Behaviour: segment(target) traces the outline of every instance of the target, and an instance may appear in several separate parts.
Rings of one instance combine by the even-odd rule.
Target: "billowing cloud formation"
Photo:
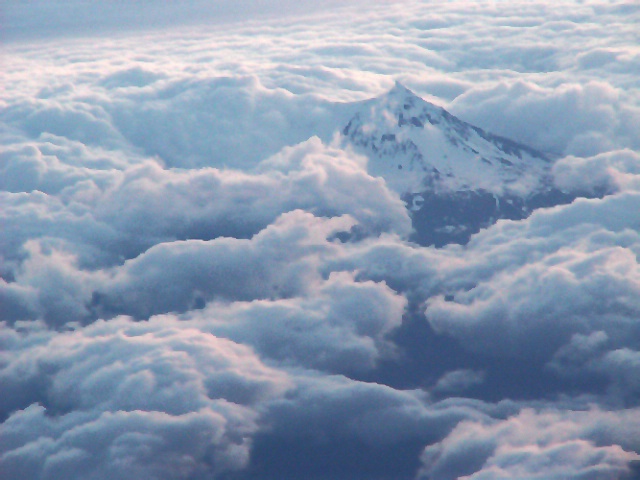
[[[256,430],[257,411],[251,407],[264,398],[280,394],[288,388],[289,382],[285,375],[267,367],[246,347],[168,322],[137,323],[122,318],[95,324],[88,328],[62,333],[25,326],[26,331],[3,330],[2,339],[3,346],[1,378],[4,392],[1,409],[4,420],[0,464],[7,478],[38,478],[63,475],[96,478],[133,478],[141,475],[159,478],[196,477],[241,468],[247,464],[251,436]]]
[[[640,240],[634,227],[639,220],[633,215],[640,200],[636,192],[625,192],[598,200],[579,200],[568,206],[537,212],[525,221],[500,223],[473,240],[467,253],[471,255],[467,280],[475,283],[453,293],[452,301],[440,295],[428,300],[427,315],[432,326],[438,331],[453,335],[470,348],[493,355],[548,360],[563,346],[565,355],[569,355],[566,349],[583,336],[598,334],[607,337],[605,351],[629,348],[636,352],[640,332],[637,320],[640,306],[637,257]],[[499,259],[503,266],[487,275],[482,271],[490,260],[495,266]]]
[[[420,478],[453,479],[457,478],[480,479],[505,479],[557,478],[567,479],[590,478],[598,479],[613,478],[623,478],[632,473],[628,462],[640,459],[639,455],[628,450],[638,450],[637,439],[633,440],[633,432],[640,428],[638,410],[628,410],[616,415],[596,410],[568,413],[553,411],[538,413],[532,410],[524,410],[519,415],[487,425],[477,422],[462,422],[444,440],[425,449],[422,457],[424,465]],[[619,442],[624,446],[607,446]]]
[[[253,346],[260,353],[268,358],[278,359],[292,365],[303,365],[332,371],[349,373],[354,371],[373,368],[378,357],[393,354],[392,344],[386,341],[385,335],[400,325],[406,302],[404,298],[382,284],[370,282],[354,282],[350,274],[332,274],[327,281],[320,284],[317,292],[309,292],[302,298],[267,301],[237,302],[228,307],[220,304],[212,304],[196,316],[205,331],[209,329],[216,334]]]
[[[638,177],[640,165],[640,158],[637,152],[629,149],[613,151],[589,157],[582,157],[568,156],[561,159],[553,165],[555,183],[562,189],[570,191],[584,191],[592,193],[609,193],[620,190],[638,190]]]
[[[368,2],[367,6],[257,1],[246,15],[244,2],[144,2],[116,7],[72,1],[74,16],[55,2],[9,3],[3,63],[7,85],[0,97],[0,277],[0,472],[9,479],[366,478],[637,478],[640,363],[640,217],[640,110],[636,6],[613,2],[561,3],[551,9],[543,2],[477,2]],[[501,221],[474,236],[466,246],[422,247],[411,242],[411,218],[398,194],[367,171],[367,160],[340,144],[336,136],[363,101],[391,87],[396,79],[465,120],[558,157],[547,180],[563,191],[593,197],[536,212],[521,221]],[[79,20],[99,31],[86,36]],[[272,16],[304,11],[306,17]]]
[[[523,82],[505,83],[492,86],[490,90],[475,89],[456,98],[453,107],[473,123],[482,123],[490,130],[557,154],[592,155],[626,146],[640,148],[636,132],[640,125],[640,111],[637,106],[629,105],[629,99],[620,91],[605,83],[592,81],[585,85],[567,84],[554,88],[540,88],[537,84]],[[552,122],[554,128],[548,128]]]
[[[98,247],[99,252],[88,252],[89,257],[111,250],[117,261],[121,255],[128,259],[160,241],[191,238],[210,239],[220,237],[247,238],[264,228],[281,213],[296,209],[304,209],[320,216],[349,214],[359,221],[364,229],[371,232],[393,231],[405,235],[410,232],[410,221],[404,206],[397,196],[387,190],[382,182],[366,174],[364,161],[334,147],[328,147],[315,137],[298,146],[289,148],[261,164],[261,172],[250,173],[210,168],[183,171],[163,168],[150,160],[121,170],[111,166],[104,170],[63,165],[58,156],[42,154],[52,145],[26,146],[17,155],[5,154],[4,170],[13,185],[7,185],[6,202],[11,207],[3,215],[10,232],[6,239],[5,255],[19,255],[15,250],[27,239],[52,233],[82,247]],[[14,177],[10,173],[18,169],[21,175]],[[28,221],[29,231],[23,231]],[[82,159],[88,163],[94,159]]]
[[[157,313],[187,310],[202,302],[214,299],[233,300],[245,300],[296,296],[307,291],[320,280],[319,265],[324,257],[340,248],[338,239],[330,240],[331,235],[342,232],[348,235],[354,223],[348,216],[326,221],[298,210],[285,215],[251,239],[219,238],[210,241],[190,240],[160,243],[119,267],[91,272],[78,269],[76,258],[63,251],[43,247],[42,243],[34,242],[25,245],[29,257],[15,273],[16,282],[3,283],[3,295],[16,310],[10,308],[4,313],[10,321],[26,313],[23,308],[30,304],[32,311],[29,315],[42,318],[55,325],[60,325],[72,320],[89,321],[96,314],[108,317],[118,313],[127,313],[142,319]]]
[[[462,400],[432,405],[421,391],[397,391],[382,385],[355,382],[343,377],[329,377],[302,371],[287,373],[264,365],[246,346],[213,336],[169,315],[138,323],[124,317],[57,334],[35,323],[21,325],[19,331],[4,330],[1,381],[7,389],[0,408],[4,420],[0,465],[9,478],[36,478],[64,474],[73,478],[134,478],[137,474],[161,478],[208,478],[247,466],[249,449],[255,440],[260,455],[269,441],[288,446],[290,455],[298,454],[295,448],[315,446],[337,456],[344,441],[390,460],[408,445],[415,454],[423,446],[449,431],[460,419],[488,420],[488,413],[514,411],[510,405],[498,407]],[[355,467],[348,457],[335,459],[344,466]],[[253,470],[268,469],[270,465],[253,465]],[[299,473],[294,470],[282,474],[287,477]],[[287,459],[271,459],[274,465]],[[393,463],[383,468],[394,470]]]

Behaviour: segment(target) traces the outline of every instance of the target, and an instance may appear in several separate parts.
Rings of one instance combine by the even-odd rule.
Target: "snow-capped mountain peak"
[[[342,130],[343,140],[369,157],[368,169],[371,174],[385,178],[390,187],[402,194],[423,192],[426,188],[438,192],[476,191],[481,190],[498,195],[507,193],[526,196],[542,188],[550,166],[548,159],[542,154],[530,148],[507,139],[490,134],[455,117],[442,108],[424,100],[397,82],[393,88],[382,96],[362,102],[361,106]]]
[[[367,167],[370,174],[384,178],[389,186],[400,194],[410,210],[415,231],[414,240],[423,244],[440,246],[449,243],[466,243],[472,234],[500,219],[518,219],[526,217],[537,208],[569,202],[573,197],[554,188],[550,179],[551,161],[543,154],[531,148],[505,138],[491,134],[459,119],[442,108],[419,97],[401,84],[397,82],[392,89],[382,96],[356,104],[350,119],[341,130],[341,142],[368,157]]]

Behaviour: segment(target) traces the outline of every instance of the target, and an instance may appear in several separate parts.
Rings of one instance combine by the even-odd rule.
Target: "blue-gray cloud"
[[[560,478],[567,479],[590,478],[627,478],[632,473],[628,463],[639,460],[638,454],[632,452],[639,447],[629,434],[638,428],[638,410],[626,410],[617,415],[593,410],[567,413],[556,411],[537,412],[532,410],[524,410],[518,415],[505,420],[483,424],[479,422],[462,422],[444,440],[425,449],[423,456],[424,465],[419,478],[438,478],[445,479],[464,478],[489,480],[504,478],[522,479],[529,478]],[[609,446],[610,442],[619,442],[625,446]]]

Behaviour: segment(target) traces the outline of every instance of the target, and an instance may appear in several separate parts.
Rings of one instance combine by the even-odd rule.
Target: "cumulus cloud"
[[[31,478],[63,474],[72,478],[134,478],[137,474],[165,478],[222,478],[230,471],[245,469],[249,475],[295,478],[304,473],[320,475],[361,470],[360,461],[373,462],[364,469],[390,478],[414,474],[420,448],[447,434],[460,420],[488,421],[491,415],[503,415],[514,412],[518,406],[507,403],[498,406],[462,399],[432,403],[422,391],[398,391],[383,385],[355,381],[339,376],[328,376],[296,367],[285,372],[263,364],[248,347],[210,334],[193,322],[162,315],[141,323],[122,317],[56,333],[35,322],[24,322],[14,330],[3,329],[0,379],[9,393],[1,398],[0,409],[3,416],[0,464],[10,478]],[[294,465],[289,459],[308,457],[308,461]],[[274,449],[289,452],[286,456],[273,455]],[[397,455],[402,455],[406,465],[396,464]],[[354,449],[354,455],[345,455],[348,448]]]
[[[424,465],[419,478],[453,479],[457,478],[480,479],[560,478],[565,479],[592,478],[596,479],[615,478],[631,478],[624,476],[631,474],[630,462],[637,461],[640,457],[632,451],[638,449],[637,441],[629,440],[629,433],[638,428],[638,410],[627,410],[620,414],[613,414],[596,410],[580,412],[546,411],[524,410],[518,415],[505,420],[487,424],[466,421],[459,424],[444,440],[426,448],[422,457]],[[610,442],[620,442],[623,446]]]
[[[209,165],[221,167],[250,168],[268,156],[277,153],[282,147],[302,142],[316,133],[328,138],[343,114],[338,106],[309,95],[293,96],[285,89],[266,89],[256,76],[241,76],[163,81],[140,88],[116,88],[109,91],[112,101],[105,104],[104,108],[109,111],[115,126],[132,144],[142,148],[149,154],[159,156],[170,166],[189,167]]]
[[[400,325],[406,306],[406,300],[382,283],[366,282],[354,282],[352,274],[336,273],[320,284],[315,292],[309,292],[303,297],[268,301],[236,302],[228,306],[215,303],[195,315],[196,323],[203,329],[244,344],[252,345],[264,357],[281,361],[286,365],[302,365],[335,372],[350,373],[374,368],[379,357],[394,355],[393,344],[384,336]]]
[[[449,368],[453,371],[488,369],[483,390],[489,396],[494,380],[514,384],[513,375],[527,375],[531,385],[537,377],[549,392],[563,390],[558,377],[582,380],[572,388],[602,395],[606,393],[601,381],[604,377],[612,395],[631,402],[636,388],[632,382],[619,381],[622,362],[626,371],[633,372],[633,358],[639,347],[637,255],[640,243],[636,230],[638,197],[636,190],[627,190],[599,199],[579,199],[571,204],[538,211],[523,221],[502,221],[474,236],[466,247],[452,245],[441,249],[422,249],[387,237],[348,246],[336,256],[327,260],[329,271],[357,271],[356,279],[383,282],[406,295],[411,309],[425,305],[425,318],[416,322],[427,322],[436,337],[452,337],[470,356],[465,357],[455,348],[436,349],[434,359],[446,355],[458,359]],[[602,334],[607,342],[597,344],[602,348],[582,351],[583,360],[567,360],[573,357],[574,341]],[[424,348],[432,348],[433,337],[427,334]],[[604,363],[604,357],[617,359],[615,364],[610,360]],[[509,367],[501,366],[508,357]],[[437,377],[428,381],[435,386]]]
[[[64,474],[71,477],[88,476],[92,478],[133,478],[140,475],[161,478],[203,477],[244,467],[248,460],[251,437],[257,428],[258,414],[253,406],[261,400],[282,394],[291,385],[285,374],[264,366],[247,347],[191,329],[183,328],[175,321],[163,320],[141,323],[121,318],[107,322],[99,322],[87,328],[61,333],[40,328],[35,324],[25,325],[22,332],[2,329],[3,346],[1,380],[5,393],[2,400],[3,431],[0,464],[7,478],[36,478]]]
[[[266,160],[259,165],[259,172],[245,173],[236,170],[200,169],[193,171],[168,170],[151,163],[127,170],[114,187],[107,190],[93,210],[94,215],[103,222],[114,225],[119,231],[130,232],[134,228],[153,238],[199,238],[208,239],[221,236],[244,238],[253,235],[273,221],[279,214],[297,209],[303,209],[319,216],[351,215],[360,222],[363,228],[371,232],[393,231],[406,235],[411,230],[410,221],[403,204],[381,181],[373,178],[366,173],[362,160],[334,147],[324,145],[316,136],[298,146],[286,148],[274,158]],[[165,201],[171,206],[168,210]]]
[[[53,250],[50,255],[35,243],[30,257],[16,277],[16,286],[27,286],[39,292],[40,315],[55,325],[87,317],[80,313],[90,307],[109,316],[115,313],[128,313],[144,319],[153,314],[192,308],[200,295],[201,302],[215,297],[230,300],[248,300],[256,298],[289,297],[302,293],[320,277],[314,266],[325,251],[335,247],[326,238],[337,230],[348,230],[354,223],[347,217],[325,222],[301,211],[296,211],[284,216],[277,222],[250,240],[230,238],[222,238],[209,241],[195,240],[161,243],[153,247],[141,255],[110,271],[80,272],[75,265],[75,257]],[[56,305],[68,298],[76,312],[56,311]],[[67,295],[60,295],[60,290],[65,291]],[[15,285],[7,284],[9,290]]]
[[[610,339],[608,334],[602,330],[593,332],[587,335],[577,334],[573,335],[570,342],[558,350],[549,364],[549,368],[556,372],[564,379],[597,379],[606,381],[608,403],[617,407],[637,405],[637,396],[640,386],[637,380],[640,366],[640,354],[635,343],[632,347],[622,346],[614,339]]]
[[[458,96],[452,105],[453,110],[473,123],[482,125],[489,130],[555,154],[593,155],[622,147],[638,148],[640,144],[637,134],[640,118],[640,110],[635,106],[630,105],[623,92],[606,83],[593,81],[586,84],[564,84],[555,88],[544,88],[532,83],[518,81],[494,85],[486,90],[476,88]]]
[[[621,190],[638,190],[638,177],[640,165],[640,157],[637,152],[629,149],[608,152],[590,157],[584,157],[568,156],[561,159],[554,164],[553,169],[554,182],[562,189],[569,191],[582,191],[590,193],[610,193]]]
[[[537,212],[523,222],[500,222],[472,240],[465,254],[468,263],[445,273],[451,278],[438,287],[443,291],[427,300],[426,317],[436,331],[456,338],[464,348],[494,358],[521,359],[543,371],[579,381],[571,387],[611,395],[610,401],[636,404],[632,397],[637,388],[633,383],[622,379],[621,371],[633,371],[633,359],[639,348],[637,254],[639,245],[633,212],[638,203],[637,193],[631,191],[599,199],[577,201],[570,205]],[[467,281],[460,285],[459,276]],[[606,392],[602,382],[610,388]]]
[[[319,216],[350,215],[359,222],[361,235],[392,231],[406,237],[411,231],[410,220],[403,203],[379,180],[367,174],[362,159],[313,138],[298,146],[288,148],[272,159],[266,160],[260,171],[249,173],[211,168],[188,171],[162,168],[157,162],[146,160],[122,170],[114,168],[100,169],[62,165],[58,156],[52,156],[51,165],[26,178],[31,159],[23,157],[8,164],[5,171],[18,168],[23,172],[23,185],[2,193],[7,208],[2,214],[7,233],[2,239],[4,255],[8,262],[24,258],[23,244],[29,239],[51,237],[63,240],[84,265],[97,266],[112,265],[137,256],[155,244],[174,240],[195,239],[208,240],[221,237],[249,238],[264,228],[282,213],[302,208]]]
[[[524,222],[503,222],[472,240],[471,249],[486,250],[483,255],[495,258],[500,255],[504,269],[492,272],[489,278],[481,279],[471,288],[456,294],[454,301],[446,301],[443,296],[431,298],[427,310],[430,321],[436,329],[475,338],[472,348],[495,349],[507,354],[544,355],[568,340],[568,334],[611,328],[612,334],[629,339],[637,338],[635,331],[637,272],[636,255],[638,242],[637,233],[633,227],[637,222],[632,211],[638,200],[636,192],[626,192],[599,200],[579,200],[570,205],[537,212]]]

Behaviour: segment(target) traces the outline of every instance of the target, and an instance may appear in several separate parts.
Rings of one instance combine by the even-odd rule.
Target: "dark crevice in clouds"
[[[453,338],[435,332],[424,315],[416,312],[404,317],[402,325],[389,335],[399,349],[393,357],[382,360],[374,371],[355,377],[364,380],[373,381],[402,389],[421,388],[431,391],[435,398],[443,398],[455,394],[491,402],[497,402],[505,398],[522,401],[541,399],[552,401],[563,395],[604,395],[610,380],[602,373],[568,377],[559,374],[557,368],[551,368],[543,361],[534,362],[529,358],[511,358],[507,361],[503,358],[470,351]]]
[[[356,440],[333,443],[304,438],[282,439],[267,435],[256,437],[253,454],[252,463],[245,472],[236,478],[241,479],[257,478],[266,479],[295,479],[303,477],[311,479],[321,479],[326,478],[363,480],[368,479],[413,479],[420,465],[416,460],[421,452],[424,442],[420,439],[382,447]]]

